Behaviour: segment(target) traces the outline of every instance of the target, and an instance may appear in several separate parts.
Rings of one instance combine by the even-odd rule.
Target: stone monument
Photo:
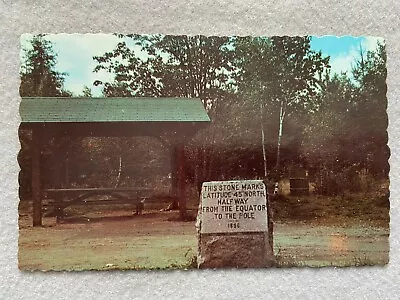
[[[266,189],[262,180],[243,180],[241,181],[226,181],[204,182],[202,186],[201,195],[196,225],[198,237],[198,256],[197,260],[199,268],[241,267],[246,268],[268,267],[274,265],[274,258],[272,244],[272,235],[268,228],[268,206]]]

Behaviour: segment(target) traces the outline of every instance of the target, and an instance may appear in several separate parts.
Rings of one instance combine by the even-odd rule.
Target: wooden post
[[[54,175],[54,180],[55,188],[57,189],[61,188],[65,188],[63,181],[64,167],[65,151],[65,147],[66,143],[63,136],[59,131],[55,136],[57,146],[55,147],[54,152],[54,158],[53,165],[55,166]],[[57,193],[53,196],[55,201],[55,205],[53,213],[56,217],[61,217],[63,213],[63,203],[64,193]]]
[[[42,226],[42,192],[40,168],[41,144],[40,146],[41,140],[41,132],[38,126],[35,126],[32,130],[32,194],[33,200],[33,226]]]
[[[178,163],[177,165],[178,158],[177,147],[173,147],[171,150],[171,192],[174,197],[175,197],[179,196],[177,191],[178,189]]]
[[[65,158],[64,156],[65,162],[65,166],[64,164],[65,170],[65,174],[64,183],[67,188],[70,186],[69,181],[69,161],[70,141],[68,135],[65,135],[64,140],[64,152]]]
[[[270,197],[268,193],[268,189],[266,184],[267,194],[267,206],[268,226],[268,233],[269,241],[271,248],[272,250],[273,248],[274,224],[274,220],[273,209],[272,211],[273,206],[272,201],[276,202],[277,195],[273,195]]]
[[[200,197],[202,185],[203,182],[205,177],[203,171],[202,173],[204,166],[204,155],[203,148],[200,146],[198,146],[197,149],[197,163],[196,167],[197,173],[196,183],[197,185],[197,189],[199,196]]]
[[[178,179],[178,190],[179,202],[180,216],[181,220],[186,220],[187,216],[186,206],[185,185],[185,162],[184,145],[179,145],[177,149]]]
[[[59,146],[60,140],[59,135],[55,135],[55,141],[56,145],[54,148],[53,158],[52,162],[53,166],[54,186],[56,188],[61,188],[62,176],[61,172],[62,168],[62,162],[60,152],[61,154],[60,148],[60,144]]]

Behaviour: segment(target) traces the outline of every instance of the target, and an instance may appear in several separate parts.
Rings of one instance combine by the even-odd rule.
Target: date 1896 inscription
[[[201,194],[201,208],[202,222],[201,233],[257,232],[267,231],[267,197],[264,183],[260,180],[246,180],[244,181],[231,181],[209,182],[203,183]]]

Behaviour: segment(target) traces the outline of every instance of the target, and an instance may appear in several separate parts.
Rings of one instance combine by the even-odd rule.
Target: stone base
[[[269,241],[269,237],[268,233],[261,232],[263,233],[247,233],[225,234],[200,234],[199,239],[199,245],[197,262],[199,268],[257,268],[272,267],[275,265],[275,261],[273,253],[272,245]]]

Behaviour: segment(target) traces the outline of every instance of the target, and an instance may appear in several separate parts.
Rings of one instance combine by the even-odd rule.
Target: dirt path
[[[193,222],[185,222],[169,221],[168,219],[177,217],[175,212],[167,213],[151,213],[140,216],[127,216],[94,218],[85,222],[83,218],[75,220],[74,223],[55,224],[53,219],[45,219],[45,226],[41,228],[35,228],[28,226],[20,229],[19,248],[19,265],[21,269],[30,270],[63,270],[118,269],[140,269],[178,267],[189,264],[196,250],[196,236]],[[27,217],[26,222],[30,221]]]
[[[19,262],[20,268],[26,270],[53,270],[128,269],[182,268],[189,267],[197,251],[197,241],[194,222],[186,222],[170,221],[177,218],[178,212],[151,212],[140,216],[130,215],[122,211],[116,211],[110,214],[99,214],[83,218],[70,219],[67,223],[55,224],[55,218],[45,218],[43,228],[34,228],[30,226],[31,220],[27,214],[20,217]],[[290,223],[276,223],[274,230],[274,251],[280,266],[310,266],[384,264],[388,261],[388,229],[377,226],[373,227],[354,224],[343,227],[332,225],[326,226],[294,222]]]

